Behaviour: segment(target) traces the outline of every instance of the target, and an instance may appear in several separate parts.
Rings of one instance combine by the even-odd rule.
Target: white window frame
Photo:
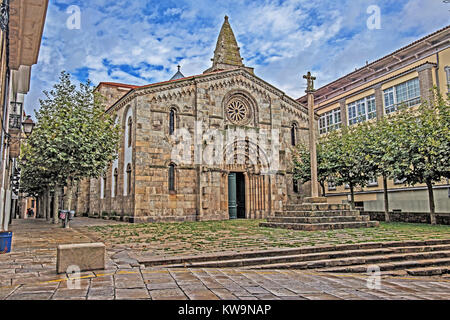
[[[337,190],[336,189],[337,187],[335,182],[332,180],[331,180],[327,181],[328,192],[329,191]]]
[[[374,187],[378,186],[378,178],[374,178],[368,181],[368,186],[370,187]]]
[[[353,102],[347,105],[348,124],[351,125],[363,122],[372,119],[376,118],[377,114],[376,109],[375,95],[371,95]],[[369,103],[373,109],[369,111]]]
[[[395,185],[405,184],[406,180],[406,178],[402,179],[396,179],[395,177],[394,182]]]
[[[324,134],[340,128],[341,128],[342,123],[341,108],[337,108],[332,110],[321,115],[319,121],[319,132],[320,134]]]
[[[399,105],[403,104],[409,107],[420,104],[421,99],[419,78],[417,77],[401,83],[383,90],[383,94],[384,112],[386,115],[391,113],[397,111]],[[399,99],[400,95],[404,96],[404,99]],[[414,82],[414,89],[412,92],[412,85]]]

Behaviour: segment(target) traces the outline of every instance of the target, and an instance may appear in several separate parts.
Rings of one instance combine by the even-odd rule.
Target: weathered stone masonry
[[[114,186],[114,164],[109,168],[104,189],[99,178],[82,182],[78,199],[78,209],[79,213],[99,214],[104,213],[116,215],[133,222],[182,221],[220,220],[229,219],[228,184],[229,173],[242,173],[245,185],[245,218],[263,218],[282,208],[286,201],[299,200],[308,194],[294,194],[292,184],[292,160],[291,130],[295,122],[297,142],[308,142],[308,126],[307,111],[305,107],[253,74],[253,69],[240,65],[227,65],[220,60],[223,38],[216,50],[213,67],[204,74],[141,87],[130,87],[128,92],[115,102],[114,85],[106,83],[99,86],[99,92],[109,95],[111,103],[106,112],[117,115],[123,133],[117,166],[118,180]],[[245,151],[244,158],[250,158],[248,153],[256,150],[257,163],[233,164],[222,163],[211,165],[195,163],[193,151],[191,164],[177,163],[170,156],[177,140],[169,133],[171,110],[175,116],[175,130],[187,129],[194,136],[196,122],[202,122],[204,132],[212,128],[224,132],[229,129],[279,130],[279,166],[277,172],[270,175],[262,174],[262,167],[266,160],[257,147]],[[232,101],[238,101],[246,107],[245,120],[236,124],[227,114],[227,108]],[[128,154],[131,160],[131,193],[126,195],[127,162]],[[175,165],[175,190],[169,191],[169,165]],[[132,121],[132,138],[129,152],[127,140],[130,110]],[[220,37],[231,30],[226,20]],[[221,68],[217,69],[215,64],[220,64]],[[114,196],[113,188],[118,190]]]

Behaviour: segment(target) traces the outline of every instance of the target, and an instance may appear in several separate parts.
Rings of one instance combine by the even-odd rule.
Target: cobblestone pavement
[[[13,300],[86,300],[138,299],[169,300],[203,300],[224,299],[228,300],[311,299],[344,299],[369,300],[382,299],[445,300],[450,299],[450,278],[442,277],[419,278],[382,276],[381,285],[378,289],[368,289],[366,275],[335,275],[293,270],[278,270],[256,271],[233,269],[152,269],[137,265],[124,248],[107,248],[107,269],[97,272],[85,272],[69,280],[66,275],[57,275],[55,271],[56,259],[56,248],[57,244],[91,242],[90,238],[78,231],[78,227],[96,224],[111,224],[111,221],[93,220],[78,217],[73,224],[73,229],[66,230],[41,220],[27,220],[15,221],[12,228],[14,232],[13,253],[0,256],[0,299]]]

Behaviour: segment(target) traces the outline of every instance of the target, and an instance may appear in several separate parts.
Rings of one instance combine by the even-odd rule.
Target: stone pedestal
[[[304,203],[307,204],[312,204],[310,203],[319,204],[327,204],[328,202],[327,198],[325,197],[308,197],[304,199]]]

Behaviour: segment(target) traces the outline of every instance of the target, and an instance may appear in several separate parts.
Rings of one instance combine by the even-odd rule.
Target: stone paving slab
[[[20,222],[16,225],[12,254],[0,255],[0,300],[125,300],[129,299],[178,300],[198,299],[205,300],[280,300],[316,300],[320,299],[335,300],[371,300],[394,299],[421,300],[450,300],[450,277],[440,276],[423,277],[382,275],[380,290],[374,290],[367,288],[367,275],[318,273],[296,270],[253,270],[214,268],[192,269],[179,269],[147,268],[136,263],[125,247],[117,248],[107,247],[107,269],[93,272],[84,272],[78,275],[56,275],[56,248],[57,244],[92,242],[96,241],[74,229],[63,229],[43,221],[28,221],[24,223]],[[101,220],[83,219],[77,223],[88,226],[90,220],[94,223],[107,223]],[[73,281],[77,281],[78,287],[72,290]]]

